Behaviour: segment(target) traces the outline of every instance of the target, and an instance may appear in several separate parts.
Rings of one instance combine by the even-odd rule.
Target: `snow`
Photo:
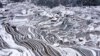
[[[56,51],[62,55],[60,56],[82,56],[82,52],[81,54],[80,51],[76,51],[73,47],[77,48],[75,49],[81,48],[85,50],[89,50],[94,56],[96,56],[96,52],[97,51],[100,51],[99,49],[100,47],[100,43],[98,47],[97,44],[100,40],[100,34],[99,36],[100,30],[100,25],[96,23],[100,23],[100,11],[99,13],[100,6],[93,7],[95,6],[87,7],[66,7],[61,5],[54,8],[50,8],[43,6],[38,6],[33,4],[27,3],[11,3],[6,5],[8,6],[3,7],[5,8],[0,9],[0,13],[1,13],[0,17],[6,17],[8,18],[0,19],[0,39],[4,39],[3,40],[3,42],[0,40],[1,41],[0,44],[2,43],[2,45],[4,41],[10,48],[8,48],[0,50],[0,56],[7,55],[2,51],[12,52],[10,56],[34,56],[36,55],[34,51],[32,51],[32,47],[35,51],[38,50],[37,54],[38,52],[43,51],[47,48],[45,48],[40,50],[39,51],[37,47],[41,48],[42,45],[45,45],[47,47],[51,46],[49,47],[53,50],[57,50],[55,51],[54,51],[57,56],[59,54],[56,54]],[[13,38],[12,34],[14,33],[12,32],[16,33],[17,37],[15,35],[15,38],[17,38],[21,39],[21,37],[26,37],[24,44],[22,46],[22,43],[18,42],[21,44],[16,43],[16,42]],[[85,45],[87,41],[88,42],[91,41],[93,43],[95,43],[95,45],[93,45],[92,48],[90,48],[91,46]],[[6,32],[7,30],[5,28],[4,23],[9,23],[10,26],[7,27],[9,27],[8,32]],[[25,33],[18,33],[20,32],[24,32],[18,29],[21,29],[18,27],[22,27],[22,29],[23,29]],[[16,31],[11,27],[14,26],[17,28],[17,29],[17,31]],[[69,46],[65,43],[68,42],[69,42],[71,47],[67,47]],[[18,51],[17,49],[24,51],[22,52]],[[29,28],[25,30],[24,30],[27,26]],[[40,43],[41,43],[40,47],[38,44]],[[26,43],[30,42],[29,45]],[[11,33],[11,35],[9,32],[8,34],[9,30]],[[27,40],[30,39],[31,39],[31,41]],[[96,49],[97,50],[95,51],[94,49]],[[13,17],[10,16],[14,15],[13,16]],[[35,44],[35,41],[38,41],[36,42]],[[35,46],[36,50],[34,48]],[[4,11],[7,10],[9,11]],[[42,34],[40,33],[43,32]],[[40,41],[39,43],[38,40]],[[33,42],[34,42],[34,43],[30,43]],[[51,53],[50,55],[52,56]],[[21,41],[20,39],[19,41]],[[86,55],[88,55],[87,53]],[[23,27],[24,26],[26,27]],[[90,39],[87,39],[88,38]]]

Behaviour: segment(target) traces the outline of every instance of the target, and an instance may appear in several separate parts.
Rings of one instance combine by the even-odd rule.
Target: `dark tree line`
[[[40,0],[36,3],[39,5],[43,5],[47,6],[52,7],[58,6],[60,4],[65,6],[69,5],[70,6],[96,6],[100,5],[100,0]]]
[[[84,6],[96,6],[100,5],[100,0],[78,0],[77,3],[78,4],[82,4]]]

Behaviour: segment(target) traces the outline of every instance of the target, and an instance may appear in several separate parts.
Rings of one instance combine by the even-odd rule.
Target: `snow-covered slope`
[[[86,7],[85,6],[81,7],[66,7],[61,5],[57,7],[51,8],[53,9],[43,6],[37,6],[33,4],[27,3],[11,3],[9,4],[3,8],[0,9],[0,56],[100,56],[99,51],[100,53],[100,28],[100,6],[96,6]]]

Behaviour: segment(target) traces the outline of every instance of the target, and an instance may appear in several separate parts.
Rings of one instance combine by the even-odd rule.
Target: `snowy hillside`
[[[99,51],[100,53],[100,6],[92,6],[70,7],[66,7],[62,5],[56,6],[58,7],[50,8],[46,6],[39,6],[32,4],[34,3],[29,3],[25,2],[23,3],[17,2],[19,3],[10,3],[5,6],[2,8],[0,8],[0,56],[100,56]]]

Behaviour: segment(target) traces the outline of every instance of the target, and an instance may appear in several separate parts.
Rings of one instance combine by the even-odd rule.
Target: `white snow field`
[[[52,8],[52,9],[45,6],[39,6],[29,3],[10,3],[6,6],[0,9],[0,56],[100,56],[100,6],[92,6],[74,7],[67,7],[60,5],[56,7]]]

